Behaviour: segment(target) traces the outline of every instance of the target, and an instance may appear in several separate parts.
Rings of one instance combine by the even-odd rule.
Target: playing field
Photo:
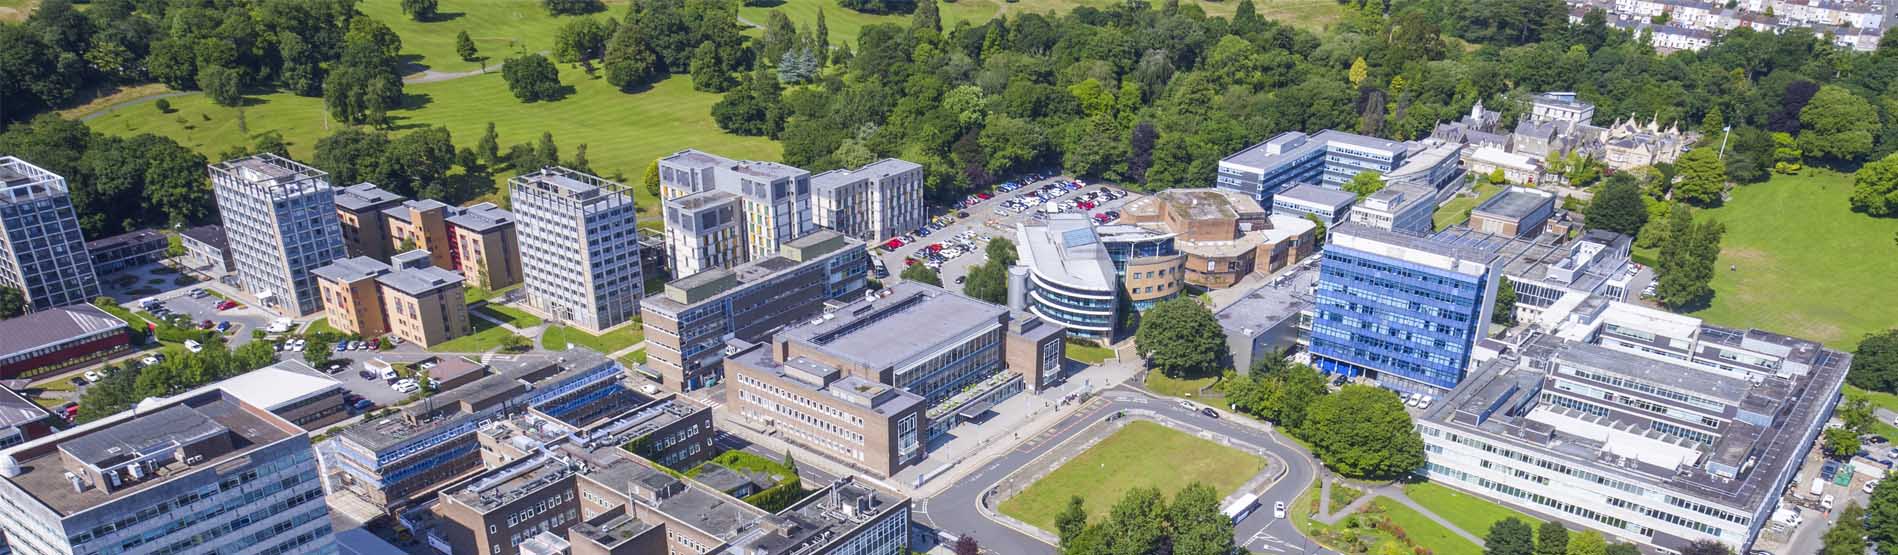
[[[1834,349],[1851,350],[1866,334],[1898,325],[1888,302],[1867,302],[1876,299],[1898,299],[1898,234],[1898,219],[1879,219],[1850,211],[1851,176],[1810,168],[1798,176],[1778,176],[1765,183],[1736,187],[1727,205],[1699,213],[1726,223],[1727,229],[1712,285],[1715,295],[1708,307],[1691,314],[1718,325],[1755,328],[1823,342]]]
[[[1148,421],[1132,422],[1000,505],[1002,513],[1045,530],[1054,530],[1055,516],[1065,508],[1070,497],[1078,495],[1084,499],[1091,519],[1103,519],[1112,505],[1128,491],[1137,487],[1155,487],[1168,497],[1195,481],[1211,486],[1223,497],[1233,492],[1266,467],[1263,458]]]

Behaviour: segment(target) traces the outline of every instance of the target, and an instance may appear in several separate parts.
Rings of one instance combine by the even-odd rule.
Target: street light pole
[[[1717,158],[1723,160],[1724,158],[1724,151],[1727,145],[1728,139],[1730,135],[1731,126],[1730,124],[1723,127],[1723,139],[1719,153]]]

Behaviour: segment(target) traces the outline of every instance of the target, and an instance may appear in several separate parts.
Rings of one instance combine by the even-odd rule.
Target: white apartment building
[[[626,323],[635,317],[644,291],[633,194],[622,184],[565,168],[554,166],[510,179],[511,198],[517,221],[524,289],[529,306],[548,317],[596,333]]]
[[[669,262],[673,277],[684,277],[712,268],[724,268],[776,254],[781,245],[815,230],[810,172],[776,162],[737,161],[690,148],[658,160]],[[706,218],[687,225],[689,219],[695,218]]]
[[[1417,418],[1428,456],[1427,473],[1433,481],[1599,531],[1614,538],[1676,551],[1692,541],[1715,540],[1740,552],[1750,546],[1769,519],[1836,404],[1852,356],[1808,341],[1762,331],[1721,328],[1694,319],[1583,294],[1572,294],[1537,316],[1528,342],[1478,366],[1448,400]]]
[[[815,224],[867,242],[879,242],[921,227],[925,221],[923,201],[924,171],[919,164],[898,159],[883,159],[853,170],[840,169],[819,173],[811,178],[815,202]]]
[[[334,202],[334,191],[325,172],[273,154],[261,154],[209,166],[209,171],[239,286],[254,296],[261,305],[289,316],[304,316],[323,309],[313,270],[344,256],[344,248]]]
[[[25,297],[27,311],[34,311],[88,302],[101,294],[88,249],[71,202],[65,178],[14,157],[0,155],[0,236],[0,286],[13,287]]]

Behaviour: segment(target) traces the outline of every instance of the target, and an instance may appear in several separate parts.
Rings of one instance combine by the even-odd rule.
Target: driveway
[[[920,503],[924,508],[917,517],[942,533],[974,535],[985,549],[1012,555],[1046,555],[1056,552],[1052,544],[985,516],[980,508],[983,496],[1018,469],[1074,438],[1092,425],[1123,411],[1144,411],[1258,445],[1286,464],[1286,473],[1260,492],[1261,508],[1235,526],[1235,539],[1244,550],[1284,553],[1331,553],[1301,536],[1289,520],[1272,518],[1271,504],[1282,500],[1288,504],[1313,482],[1316,470],[1307,453],[1262,428],[1263,424],[1229,415],[1214,420],[1182,406],[1175,400],[1155,397],[1144,391],[1123,385],[1103,392],[1103,401],[1070,416],[1032,442],[990,461],[940,493]]]

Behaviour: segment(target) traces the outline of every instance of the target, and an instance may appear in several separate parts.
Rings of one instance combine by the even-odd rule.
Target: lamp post
[[[1724,151],[1727,145],[1728,139],[1730,135],[1731,126],[1730,124],[1723,127],[1723,140],[1717,158],[1723,160],[1724,158]]]

